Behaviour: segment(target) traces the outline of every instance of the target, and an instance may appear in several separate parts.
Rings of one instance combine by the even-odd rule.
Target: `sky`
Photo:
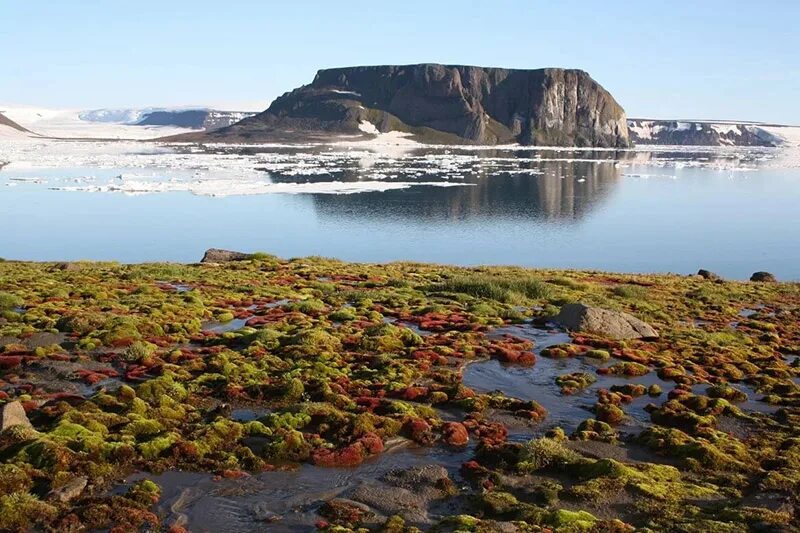
[[[615,1],[541,0],[414,0],[392,1],[321,0],[245,1],[168,0],[104,1],[0,0],[0,102],[62,108],[82,108],[207,105],[230,109],[264,109],[276,96],[311,81],[319,68],[371,64],[403,64],[429,62],[522,68],[561,67],[584,69],[615,96],[630,117],[751,120],[800,125],[800,0]]]

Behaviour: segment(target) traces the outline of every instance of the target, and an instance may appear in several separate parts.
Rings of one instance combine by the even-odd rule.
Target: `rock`
[[[414,523],[429,523],[428,509],[432,501],[443,498],[451,494],[452,482],[446,469],[439,465],[430,464],[422,466],[393,470],[384,475],[380,481],[369,481],[358,487],[351,496],[352,500],[362,503],[387,515],[399,514],[405,519]]]
[[[54,265],[54,269],[57,270],[65,271],[69,272],[74,271],[78,271],[82,269],[82,265],[80,263],[70,262],[62,262]]]
[[[629,339],[658,337],[658,332],[650,325],[627,313],[588,306],[580,303],[563,305],[559,313],[554,317],[554,321],[573,331],[598,333],[616,339]]]
[[[23,426],[28,428],[32,428],[32,424],[30,422],[22,405],[19,401],[13,401],[3,405],[0,409],[0,431],[3,431],[12,426]]]
[[[251,513],[254,520],[259,521],[272,523],[281,520],[281,516],[270,509],[266,503],[260,502],[253,505],[251,509]]]
[[[415,523],[423,523],[429,521],[427,510],[428,501],[414,491],[399,487],[386,486],[381,484],[367,482],[356,489],[350,497],[354,500],[366,504],[371,508],[376,509],[386,515],[399,514],[405,519]]]
[[[207,250],[202,258],[201,263],[220,263],[237,261],[248,260],[252,258],[252,254],[250,254],[239,252],[212,248]]]
[[[22,341],[18,337],[6,336],[0,336],[0,350],[6,346],[16,344],[20,344]]]
[[[446,469],[439,465],[430,464],[406,469],[398,469],[388,472],[383,478],[384,481],[394,486],[417,490],[424,493],[424,488],[437,487],[437,492],[441,484],[449,480],[449,475]]]
[[[450,445],[459,447],[464,446],[469,442],[469,436],[466,427],[462,424],[458,422],[446,422],[442,428],[443,439]]]
[[[749,281],[758,282],[775,282],[777,281],[776,277],[772,274],[768,272],[763,271],[759,271],[752,274]]]
[[[551,145],[597,147],[630,147],[625,112],[609,93],[584,71],[555,68],[529,70],[433,64],[397,66],[364,66],[320,70],[312,82],[276,99],[266,111],[225,128],[203,134],[172,137],[185,140],[230,141],[293,140],[349,134],[361,135],[393,131],[409,133],[419,141],[444,144],[451,143]]]
[[[73,479],[63,486],[52,490],[48,495],[47,499],[54,501],[65,503],[75,499],[80,496],[87,485],[88,481],[88,478],[81,476]]]
[[[359,523],[368,521],[373,523],[377,515],[373,512],[369,506],[359,502],[343,498],[334,498],[324,503],[320,509],[319,514],[335,523],[346,524]]]
[[[30,351],[40,347],[48,347],[54,345],[59,345],[66,341],[66,334],[62,333],[41,332],[37,332],[23,339],[23,343]]]
[[[705,279],[710,280],[717,280],[721,279],[721,277],[715,273],[708,270],[703,269],[699,269],[701,270],[698,270],[697,275]]]

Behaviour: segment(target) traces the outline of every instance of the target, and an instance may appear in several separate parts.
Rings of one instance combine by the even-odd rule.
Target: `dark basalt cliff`
[[[328,69],[319,71],[313,82],[281,96],[265,111],[231,126],[203,136],[208,140],[298,140],[310,138],[394,131],[408,132],[422,142],[492,144],[513,143],[564,146],[626,147],[630,144],[624,110],[609,93],[583,71],[553,68],[528,70],[421,64],[404,66],[376,66]]]

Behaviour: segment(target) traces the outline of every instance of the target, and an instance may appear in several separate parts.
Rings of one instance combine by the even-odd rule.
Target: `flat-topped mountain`
[[[399,66],[371,66],[328,69],[319,71],[313,82],[287,93],[275,100],[267,110],[231,126],[203,135],[183,136],[197,140],[248,141],[302,140],[335,136],[375,134],[393,131],[406,132],[421,142],[490,144],[519,143],[529,145],[624,147],[630,146],[625,112],[610,94],[584,71],[553,68],[526,70],[430,64]]]

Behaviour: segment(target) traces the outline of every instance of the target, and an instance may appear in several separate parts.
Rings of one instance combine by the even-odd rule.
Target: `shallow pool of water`
[[[144,478],[153,479],[162,488],[162,495],[156,510],[170,525],[179,523],[191,531],[237,532],[262,531],[290,532],[314,530],[313,525],[320,518],[316,511],[324,501],[336,497],[346,497],[361,485],[374,482],[390,471],[432,464],[445,466],[454,482],[462,483],[458,470],[462,463],[470,459],[473,453],[472,447],[456,451],[440,447],[426,448],[398,442],[394,447],[354,468],[321,468],[310,465],[301,465],[296,470],[267,472],[240,479],[216,479],[210,474],[170,471],[158,475],[140,474],[132,476],[116,490],[121,492],[134,481]]]

